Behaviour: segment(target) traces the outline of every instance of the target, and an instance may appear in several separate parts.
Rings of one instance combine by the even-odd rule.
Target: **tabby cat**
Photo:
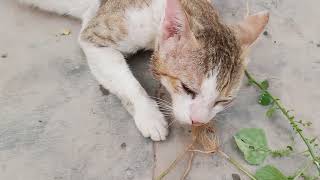
[[[155,141],[165,140],[168,133],[167,127],[168,125],[163,115],[159,110],[156,102],[150,98],[128,67],[125,58],[141,49],[154,51],[151,61],[151,67],[155,77],[159,80],[171,95],[172,103],[172,112],[176,120],[188,124],[208,123],[219,112],[230,106],[235,98],[247,63],[246,53],[252,44],[258,37],[268,22],[269,15],[266,11],[247,17],[242,21],[236,24],[228,25],[221,21],[216,10],[208,0],[20,0],[21,2],[35,6],[45,10],[76,17],[82,19],[82,26],[79,38],[79,43],[85,54],[92,73],[99,82],[122,100],[123,104],[133,117],[138,128],[145,137],[149,137]]]

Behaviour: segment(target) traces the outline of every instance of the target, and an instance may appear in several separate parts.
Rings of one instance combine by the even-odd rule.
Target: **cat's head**
[[[152,61],[152,68],[155,75],[167,89],[171,96],[172,102],[173,113],[177,121],[189,124],[196,123],[207,123],[219,112],[229,107],[235,98],[243,77],[247,62],[246,55],[247,50],[258,37],[263,30],[269,19],[269,14],[265,12],[247,17],[240,23],[233,25],[227,25],[220,22],[212,7],[197,7],[204,10],[198,14],[192,14],[200,17],[192,19],[182,7],[179,0],[169,0],[167,3],[161,31],[156,46]],[[209,15],[210,11],[213,14]]]

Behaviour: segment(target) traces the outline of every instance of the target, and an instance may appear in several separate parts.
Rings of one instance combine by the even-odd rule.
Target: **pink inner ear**
[[[167,0],[166,3],[165,16],[163,24],[163,39],[165,40],[178,34],[179,36],[184,29],[184,27],[183,27],[186,20],[186,18],[183,10],[179,1],[180,0]]]

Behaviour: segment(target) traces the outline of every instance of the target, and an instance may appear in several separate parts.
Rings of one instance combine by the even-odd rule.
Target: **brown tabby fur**
[[[244,70],[243,59],[241,56],[242,50],[239,42],[237,39],[234,31],[226,25],[221,22],[215,9],[207,0],[181,0],[182,4],[189,20],[190,26],[196,41],[197,47],[193,49],[185,49],[182,47],[177,48],[176,56],[181,56],[175,60],[177,61],[168,61],[165,59],[161,59],[157,48],[152,59],[152,68],[155,75],[159,77],[161,75],[170,77],[173,87],[177,88],[177,84],[175,80],[179,80],[186,83],[195,92],[199,91],[202,81],[206,76],[211,75],[211,71],[218,70],[217,81],[217,89],[220,93],[220,96],[227,96],[232,95],[233,87],[239,83]]]
[[[217,11],[214,8],[207,0],[181,0],[182,5],[188,18],[191,30],[195,38],[191,46],[184,46],[178,47],[170,52],[170,57],[176,57],[174,62],[160,56],[157,44],[151,63],[151,68],[156,76],[164,76],[169,77],[174,88],[178,89],[177,79],[184,82],[195,92],[199,91],[203,79],[208,76],[215,70],[219,72],[217,76],[217,88],[221,96],[227,96],[231,94],[233,89],[240,81],[244,69],[241,46],[233,30],[219,20]],[[97,14],[89,23],[82,33],[81,38],[93,43],[98,46],[111,46],[115,44],[127,35],[127,28],[124,22],[124,13],[127,8],[131,7],[142,8],[147,6],[152,0],[104,0]]]
[[[127,34],[127,28],[125,24],[125,10],[129,8],[142,8],[150,5],[151,0],[103,0],[99,9],[96,16],[91,20],[81,34],[81,38],[94,44],[98,46],[111,46],[122,40]]]

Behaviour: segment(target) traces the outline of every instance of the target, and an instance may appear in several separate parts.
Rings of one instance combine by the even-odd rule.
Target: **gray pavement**
[[[0,0],[0,7],[0,180],[132,180],[151,180],[153,174],[157,175],[168,166],[190,141],[188,128],[174,123],[167,141],[153,144],[150,140],[143,138],[134,126],[134,122],[114,95],[101,92],[99,85],[90,73],[83,54],[76,41],[80,26],[78,21],[22,6],[11,0]],[[263,35],[252,50],[249,70],[260,79],[268,78],[271,83],[271,90],[291,109],[295,109],[298,117],[313,122],[312,127],[307,129],[306,133],[320,136],[320,107],[319,103],[320,97],[320,13],[318,9],[320,1],[316,0],[301,1],[297,0],[251,0],[251,11],[267,10],[271,12],[270,23],[267,28],[267,34]],[[218,116],[215,124],[222,149],[241,163],[246,164],[231,137],[240,129],[246,127],[257,127],[265,129],[270,147],[275,148],[282,148],[290,144],[290,138],[293,133],[287,122],[278,114],[270,120],[265,117],[265,108],[257,104],[258,93],[255,88],[246,86],[245,81],[234,107]],[[232,174],[239,174],[243,180],[248,178],[245,176],[219,155],[197,155],[188,180],[232,180]],[[151,95],[157,85],[148,71],[148,61],[150,54],[142,52],[129,59],[134,73]],[[214,0],[217,7],[227,22],[233,22],[242,18],[245,13],[246,1],[230,0]],[[305,163],[305,156],[295,155],[281,159],[267,158],[264,164],[272,164],[278,167],[288,176]],[[168,175],[167,180],[178,180],[184,169],[185,163],[181,162],[175,171]],[[301,150],[305,149],[297,137],[295,148]],[[71,29],[71,35],[61,36],[62,29]],[[258,167],[245,165],[253,171]]]

